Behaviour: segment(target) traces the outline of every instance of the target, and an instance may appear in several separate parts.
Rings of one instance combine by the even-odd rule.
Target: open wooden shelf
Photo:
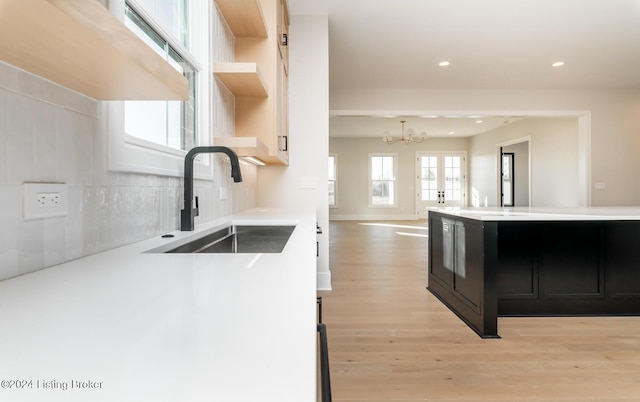
[[[188,98],[188,81],[132,32],[96,0],[2,0],[0,17],[0,60],[8,63],[98,100],[180,100]]]
[[[264,80],[256,63],[216,63],[214,66],[214,75],[236,96],[247,96],[268,97],[268,90]]]
[[[235,37],[234,55],[236,62],[215,64],[213,69],[218,81],[226,86],[235,96],[235,137],[214,139],[215,144],[231,147],[241,156],[252,156],[260,159],[268,165],[288,166],[289,151],[288,116],[288,48],[279,41],[288,31],[288,8],[286,0],[215,0],[221,15],[226,21]]]
[[[241,37],[256,37],[267,38],[267,32],[262,9],[258,0],[216,0],[218,8],[229,26],[233,34],[236,38]]]

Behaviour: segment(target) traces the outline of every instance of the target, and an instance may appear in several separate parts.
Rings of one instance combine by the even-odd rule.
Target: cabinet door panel
[[[506,222],[501,222],[499,226],[498,249],[499,249],[497,278],[498,294],[501,299],[531,299],[538,298],[538,271],[536,254],[538,251],[536,246],[539,240],[536,234],[536,224],[518,222],[514,223]]]
[[[455,294],[476,311],[480,310],[483,282],[483,255],[484,253],[482,239],[483,239],[482,226],[475,224],[466,225],[461,222],[456,222],[455,229],[455,254],[456,258],[453,282],[453,289]]]
[[[437,279],[440,283],[448,289],[450,286],[452,278],[452,272],[445,266],[444,249],[444,238],[448,233],[444,232],[443,223],[440,217],[429,218],[430,243],[429,258],[431,259],[430,266],[430,272],[433,278]]]
[[[578,222],[567,222],[563,223],[546,223],[544,234],[541,238],[544,243],[544,250],[541,254],[540,261],[544,298],[569,298],[604,297],[602,265],[599,258],[601,249],[600,238],[600,227],[598,223]]]
[[[637,246],[640,235],[640,225],[636,222],[609,222],[606,227],[606,249],[605,264],[607,272],[607,292],[609,297],[618,298],[640,298],[640,251]]]

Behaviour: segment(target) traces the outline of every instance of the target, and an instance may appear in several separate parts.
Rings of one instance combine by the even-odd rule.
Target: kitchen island
[[[429,248],[428,289],[483,338],[498,337],[497,316],[640,315],[640,208],[434,208],[429,210]]]
[[[158,237],[0,282],[0,401],[191,401],[316,401],[316,215],[314,209],[288,210],[259,208],[197,226],[194,232],[172,232],[173,237]],[[296,225],[282,253],[207,254],[152,253],[172,242],[183,242],[229,224],[262,225]]]

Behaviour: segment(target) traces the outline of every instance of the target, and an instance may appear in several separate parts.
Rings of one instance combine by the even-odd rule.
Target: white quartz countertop
[[[428,211],[433,211],[457,217],[465,218],[483,221],[591,221],[606,220],[610,221],[619,220],[640,220],[640,207],[586,207],[564,208],[528,208],[524,207],[506,208],[461,208],[445,207],[443,208],[428,208]]]
[[[225,401],[298,401],[316,401],[316,217],[314,209],[294,210],[266,209],[259,208],[197,226],[194,232],[172,232],[174,239],[154,238],[0,282],[0,401],[155,401]],[[243,224],[295,224],[296,228],[282,253],[240,254],[165,254],[144,252],[173,241],[190,238],[230,223]]]

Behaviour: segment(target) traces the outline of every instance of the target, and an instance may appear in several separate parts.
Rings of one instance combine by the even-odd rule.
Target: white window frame
[[[188,151],[173,148],[136,137],[124,132],[124,102],[120,101],[103,102],[108,140],[108,170],[180,177],[184,174],[184,157]],[[196,82],[196,140],[198,145],[212,145],[210,114],[211,102],[211,70],[209,66],[210,46],[210,15],[214,2],[204,1],[189,1],[190,23],[199,34],[190,35],[190,52],[199,60],[187,59],[198,71]],[[194,166],[194,176],[203,179],[213,179],[213,159],[208,155],[199,155]],[[118,19],[124,22],[125,10],[125,0],[110,0],[109,9]],[[165,30],[148,20],[151,25],[164,37],[172,37]],[[137,12],[143,8],[134,0],[126,0]],[[140,12],[145,19],[149,16]]]
[[[397,196],[397,177],[398,161],[397,154],[393,153],[370,153],[368,156],[368,203],[370,208],[396,208],[398,203]],[[373,195],[372,193],[373,189],[372,164],[372,159],[375,157],[393,157],[393,178],[389,180],[394,182],[393,191],[393,204],[373,204],[372,199]]]
[[[334,202],[333,204],[329,203],[329,208],[338,208],[338,192],[337,188],[338,178],[338,155],[336,154],[329,154],[329,158],[333,158],[334,163],[333,165],[334,175],[334,179],[329,178],[329,183],[333,182],[334,194]]]

